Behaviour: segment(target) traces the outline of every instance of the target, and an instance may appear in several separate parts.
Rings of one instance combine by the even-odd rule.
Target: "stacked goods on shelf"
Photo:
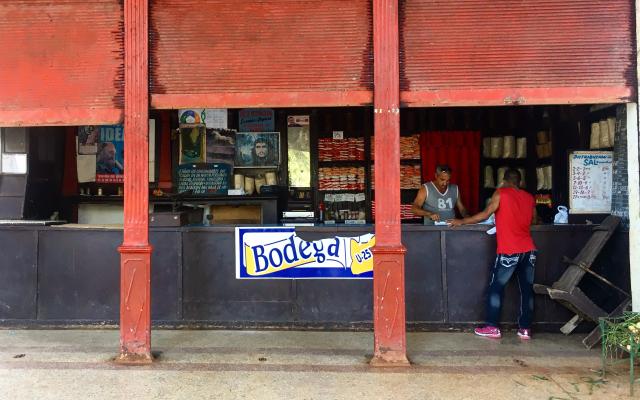
[[[364,167],[321,167],[318,171],[319,190],[323,190],[327,191],[332,190],[365,190],[365,171]]]
[[[537,132],[536,136],[537,142],[536,147],[536,151],[538,158],[548,158],[552,156],[552,143],[549,131],[542,130]],[[536,175],[537,181],[536,190],[552,190],[552,165],[541,165],[536,168]],[[605,126],[607,123],[605,119]]]
[[[594,122],[591,124],[590,149],[594,149],[609,148],[614,146],[615,129],[616,121],[616,117],[609,117],[609,118],[600,120],[599,122]]]
[[[318,157],[319,161],[359,161],[364,160],[364,138],[348,138],[344,139],[320,138],[318,145],[319,152]]]
[[[400,189],[419,189],[422,183],[421,176],[421,165],[400,165]],[[371,175],[372,179],[371,183],[372,189],[375,189],[375,174],[374,167],[372,164],[371,169]]]
[[[502,137],[487,137],[483,138],[483,157],[486,159],[525,159],[527,156],[527,139],[523,137],[516,138],[515,136],[504,136]],[[503,179],[507,166],[502,166],[496,169],[490,165],[486,165],[484,171],[483,188],[494,188],[500,185]],[[525,188],[525,172],[524,168],[518,168],[522,177],[521,186]]]
[[[401,220],[411,220],[422,219],[422,217],[420,216],[415,215],[411,210],[413,205],[409,204],[401,204]],[[375,221],[375,201],[372,201],[372,217]]]
[[[421,158],[420,151],[419,134],[408,136],[400,136],[400,158],[406,160],[418,160]],[[372,141],[371,146],[371,157],[373,160],[375,150],[374,141]]]

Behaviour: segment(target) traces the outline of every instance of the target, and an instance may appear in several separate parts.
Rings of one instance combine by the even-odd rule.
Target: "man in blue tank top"
[[[455,217],[455,208],[456,206],[463,218],[469,215],[461,200],[458,186],[454,184],[450,184],[451,170],[448,165],[438,165],[436,169],[435,179],[422,185],[412,205],[412,211],[415,215],[424,216],[424,225],[433,225],[438,221],[444,222]]]

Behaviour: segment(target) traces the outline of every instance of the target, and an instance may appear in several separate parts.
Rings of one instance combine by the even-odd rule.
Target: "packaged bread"
[[[607,119],[608,128],[609,130],[609,140],[610,146],[614,147],[615,141],[616,120],[616,118],[615,117],[611,117]]]
[[[544,130],[539,130],[536,135],[538,144],[544,144],[548,142],[549,140],[549,132]]]
[[[485,166],[484,171],[484,188],[495,188],[494,175],[493,176],[494,171],[492,166]]]
[[[607,120],[600,120],[599,123],[600,132],[599,137],[599,143],[601,148],[604,148],[612,146],[609,142],[609,129],[608,125]]]
[[[490,158],[491,156],[491,139],[490,137],[486,137],[484,138],[483,139],[483,146],[482,153],[484,158]]]
[[[502,157],[505,158],[515,158],[516,154],[516,144],[515,137],[513,136],[505,136],[503,139],[503,150]]]
[[[516,158],[526,158],[527,150],[527,139],[524,137],[520,138],[517,138],[517,143]]]
[[[591,124],[590,144],[589,148],[592,149],[596,149],[600,148],[600,126],[598,122],[595,122]]]
[[[536,169],[536,176],[537,180],[536,185],[536,190],[543,190],[545,187],[544,173],[544,169],[543,167],[539,167],[537,168]]]
[[[266,185],[277,185],[277,177],[276,172],[271,171],[265,173],[266,183]]]
[[[503,155],[504,139],[501,137],[491,137],[490,139],[491,147],[490,158],[499,158]]]

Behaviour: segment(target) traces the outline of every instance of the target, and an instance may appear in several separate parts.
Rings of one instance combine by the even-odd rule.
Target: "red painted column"
[[[124,242],[119,248],[121,256],[120,335],[120,354],[118,361],[125,363],[151,363],[150,320],[150,262],[151,248],[148,241],[148,107],[149,100],[148,87],[148,0],[124,0],[125,57],[125,131],[124,149],[125,161],[124,184]]]
[[[398,0],[373,0],[374,97],[375,187],[382,189],[376,191],[376,219],[375,223],[376,245],[373,250],[374,255],[374,354],[371,365],[408,365],[406,354],[405,302],[404,285],[404,259],[405,249],[401,242],[400,207],[400,167],[399,58]]]

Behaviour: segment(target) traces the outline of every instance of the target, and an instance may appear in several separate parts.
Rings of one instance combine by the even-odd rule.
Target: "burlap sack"
[[[525,170],[524,168],[518,168],[518,170],[520,173],[521,177],[520,186],[521,188],[525,188],[526,187]]]
[[[536,175],[537,181],[536,186],[536,190],[542,190],[545,188],[545,184],[543,167],[540,167],[536,168]]]
[[[505,136],[503,139],[503,152],[502,157],[505,158],[515,158],[516,154],[516,144],[515,137],[513,136]]]
[[[609,130],[609,140],[610,146],[614,147],[615,141],[616,117],[615,119],[615,117],[611,117],[607,119],[607,122]]]
[[[552,168],[551,166],[547,166],[545,167],[544,168],[544,179],[545,187],[543,187],[547,190],[551,190],[553,188],[552,177]]]
[[[234,174],[234,189],[244,189],[245,179],[244,175],[240,174]]]
[[[251,177],[245,176],[244,185],[244,189],[246,194],[250,195],[254,193],[255,187],[255,181],[253,177]]]
[[[517,145],[516,158],[526,158],[527,152],[527,139],[524,137],[517,139]]]
[[[491,139],[490,137],[487,137],[483,138],[483,145],[482,154],[484,158],[491,158]]]
[[[591,149],[596,149],[600,148],[600,126],[598,122],[595,122],[591,124],[590,144],[589,147]]]
[[[495,184],[494,179],[493,170],[492,166],[485,166],[484,171],[484,183],[483,187],[486,188],[495,188]]]
[[[504,139],[501,137],[491,137],[491,142],[490,140],[491,145],[490,158],[499,158],[501,157],[503,153],[504,143]]]
[[[496,183],[498,187],[501,187],[503,182],[505,173],[508,168],[509,167],[499,167],[497,173],[497,179]]]
[[[603,120],[599,121],[600,132],[599,137],[599,143],[601,148],[611,147],[611,145],[609,141],[609,128],[608,124],[606,120]]]
[[[542,131],[538,131],[536,135],[538,144],[544,144],[548,142],[549,140],[549,132],[544,130],[540,130]]]

